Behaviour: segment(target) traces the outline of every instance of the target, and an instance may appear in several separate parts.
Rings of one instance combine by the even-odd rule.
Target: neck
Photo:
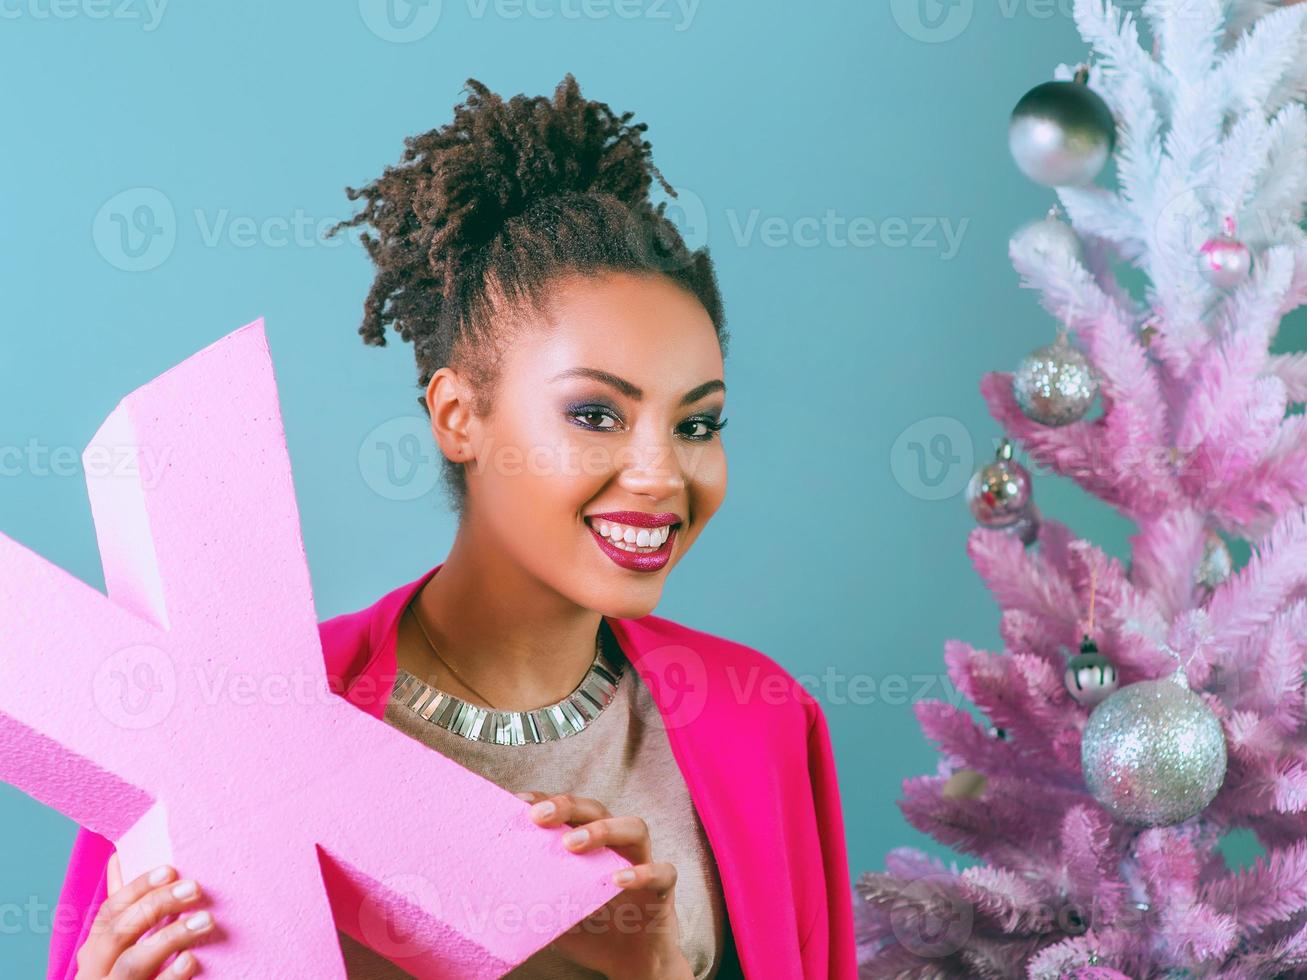
[[[502,710],[530,710],[562,700],[582,681],[594,660],[596,635],[602,617],[548,588],[496,548],[473,546],[471,532],[461,528],[445,562],[414,596],[408,611],[409,628],[402,623],[396,660],[413,674],[478,705],[489,703]],[[418,615],[431,643],[411,618]],[[439,659],[430,652],[434,642]]]

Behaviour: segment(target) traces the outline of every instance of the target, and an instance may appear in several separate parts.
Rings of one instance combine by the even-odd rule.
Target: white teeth
[[[640,553],[646,553],[658,550],[666,542],[672,526],[666,525],[652,529],[627,526],[604,521],[595,521],[592,525],[596,531],[622,550]]]

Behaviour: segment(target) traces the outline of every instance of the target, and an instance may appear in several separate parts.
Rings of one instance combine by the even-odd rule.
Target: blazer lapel
[[[750,692],[742,691],[739,678],[731,673],[729,656],[715,656],[714,639],[655,616],[634,620],[606,618],[660,710],[671,747],[709,841],[717,865],[738,956],[746,977],[801,978],[800,956],[794,918],[792,877],[781,819],[780,795],[787,790],[769,760],[784,758],[767,743],[774,734],[762,726]],[[790,792],[810,792],[806,782],[788,788]]]

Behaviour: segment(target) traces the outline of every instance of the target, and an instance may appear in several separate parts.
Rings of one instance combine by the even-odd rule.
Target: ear
[[[428,383],[425,395],[433,435],[443,454],[452,461],[465,462],[475,457],[475,416],[472,410],[472,390],[466,380],[453,368],[446,366],[437,370]]]

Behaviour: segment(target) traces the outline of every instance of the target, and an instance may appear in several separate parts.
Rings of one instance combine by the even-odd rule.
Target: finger
[[[154,888],[134,902],[98,923],[94,928],[103,937],[102,941],[115,957],[120,955],[139,940],[151,928],[164,922],[166,918],[186,911],[203,899],[202,891],[193,879],[186,879],[173,884]],[[129,885],[120,891],[119,895],[127,894],[133,888]]]
[[[215,926],[212,914],[207,910],[193,910],[183,918],[143,938],[119,957],[117,967],[131,977],[156,977],[169,957],[198,943],[210,935],[214,930]],[[196,958],[191,954],[183,963],[189,963]],[[164,972],[165,978],[171,974]],[[170,970],[176,967],[175,961]]]
[[[527,802],[534,802],[538,799],[543,798],[546,794],[538,790],[528,790],[513,794]]]
[[[630,868],[617,871],[612,877],[613,883],[625,889],[648,889],[656,892],[659,899],[664,899],[672,894],[678,878],[676,867],[669,862],[652,862],[634,865]],[[629,873],[629,878],[622,877]]]
[[[556,826],[566,823],[571,824],[586,823],[612,815],[603,804],[591,798],[575,796],[571,794],[554,794],[537,801],[530,811],[532,817],[540,826]]]
[[[193,953],[184,950],[172,963],[167,970],[160,974],[160,978],[187,978],[193,976],[198,968],[198,962]]]
[[[604,847],[611,848],[634,863],[644,863],[652,860],[650,835],[647,823],[640,816],[623,816],[602,818],[582,825],[564,835],[562,839],[565,846],[574,853],[581,853]]]
[[[121,865],[116,851],[111,857],[111,864],[118,864],[118,888],[110,890],[107,885],[107,896],[97,913],[96,922],[108,922],[120,915],[122,911],[142,898],[153,889],[169,883],[175,876],[175,871],[170,865],[164,865],[138,876],[125,886],[121,883]]]
[[[111,896],[122,887],[121,867],[117,851],[115,849],[109,858],[107,866],[107,894]]]

